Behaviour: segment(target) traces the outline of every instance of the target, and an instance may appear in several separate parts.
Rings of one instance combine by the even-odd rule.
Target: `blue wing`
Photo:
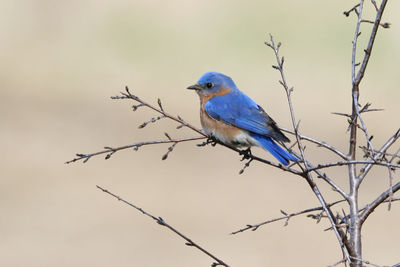
[[[289,140],[279,129],[274,121],[267,115],[263,109],[259,106],[249,97],[237,89],[236,89],[223,96],[217,96],[210,99],[205,105],[206,112],[213,118],[217,120],[221,120],[226,123],[249,131],[257,134],[274,138],[280,141],[288,142]]]
[[[254,133],[250,133],[250,135],[258,141],[261,145],[263,147],[268,151],[277,159],[284,165],[288,165],[290,161],[297,162],[298,160],[295,156],[290,153],[282,148],[277,144],[269,137],[264,136]]]

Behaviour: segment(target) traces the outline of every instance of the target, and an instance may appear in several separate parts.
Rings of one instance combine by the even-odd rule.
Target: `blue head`
[[[231,78],[221,73],[215,72],[207,72],[201,76],[196,85],[189,86],[187,89],[197,90],[195,91],[200,95],[216,94],[222,90],[229,89],[236,89],[236,85],[235,84]]]

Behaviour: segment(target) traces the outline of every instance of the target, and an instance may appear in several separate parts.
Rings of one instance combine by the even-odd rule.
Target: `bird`
[[[196,91],[200,99],[200,119],[203,130],[207,135],[230,147],[238,148],[243,147],[247,147],[249,152],[251,146],[257,146],[266,150],[270,153],[281,163],[286,166],[292,161],[297,163],[298,159],[295,156],[277,144],[276,142],[291,142],[281,131],[274,120],[253,100],[237,88],[233,80],[228,76],[218,72],[211,71],[202,75],[196,84],[186,87],[188,89]]]

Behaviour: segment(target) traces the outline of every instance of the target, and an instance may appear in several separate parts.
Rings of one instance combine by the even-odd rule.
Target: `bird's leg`
[[[217,144],[217,140],[212,136],[209,136],[206,141],[200,144],[197,144],[197,146],[202,147],[207,145],[210,144],[213,146],[215,146]]]
[[[241,161],[252,158],[253,154],[252,156],[251,148],[249,146],[247,149],[243,150],[242,149],[239,153],[239,155],[243,155],[243,159],[242,157]]]

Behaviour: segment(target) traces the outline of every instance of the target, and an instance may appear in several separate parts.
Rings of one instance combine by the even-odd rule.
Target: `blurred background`
[[[290,128],[291,123],[284,91],[278,83],[279,73],[270,66],[275,63],[273,52],[263,44],[269,33],[283,43],[280,54],[284,55],[288,83],[294,86],[293,103],[302,133],[328,142],[347,153],[348,139],[346,119],[330,112],[350,112],[351,67],[351,48],[356,18],[353,13],[348,19],[342,14],[357,1],[190,1],[86,0],[56,1],[0,0],[0,99],[1,121],[0,236],[1,266],[211,266],[211,259],[192,248],[185,246],[183,240],[136,211],[96,189],[96,185],[102,186],[162,218],[232,266],[328,266],[342,259],[334,232],[323,230],[330,226],[326,220],[318,224],[306,216],[293,218],[286,227],[280,222],[233,236],[228,234],[246,225],[281,216],[280,210],[292,212],[320,205],[306,183],[300,178],[255,162],[241,175],[237,174],[243,166],[239,156],[220,146],[199,148],[196,142],[178,144],[165,162],[160,160],[169,145],[160,145],[120,152],[107,161],[102,157],[93,158],[87,163],[63,164],[77,153],[96,152],[107,146],[118,146],[141,141],[165,139],[164,131],[177,138],[197,135],[186,129],[176,130],[176,123],[165,120],[138,130],[138,125],[156,115],[144,108],[132,113],[130,101],[111,100],[110,96],[117,95],[127,84],[133,93],[152,103],[161,98],[165,109],[200,127],[198,96],[185,87],[196,82],[200,75],[211,70],[222,72],[232,77],[238,86],[261,105],[281,126]],[[372,107],[385,108],[383,112],[365,114],[365,120],[377,148],[399,127],[399,104],[400,22],[398,1],[389,1],[382,21],[392,23],[392,28],[379,30],[372,57],[361,86],[361,104],[372,102]],[[391,212],[380,206],[363,227],[364,258],[379,265],[390,265],[399,262],[399,203],[394,203]],[[387,169],[381,168],[371,173],[361,186],[361,206],[389,187]],[[314,164],[340,159],[322,149],[307,145],[306,154]],[[335,181],[347,189],[346,167],[328,172]],[[320,184],[328,202],[340,199],[327,185]],[[363,24],[360,44],[365,44],[372,25]],[[365,13],[373,20],[375,11],[367,0]],[[255,154],[271,159],[270,155],[256,148]]]

